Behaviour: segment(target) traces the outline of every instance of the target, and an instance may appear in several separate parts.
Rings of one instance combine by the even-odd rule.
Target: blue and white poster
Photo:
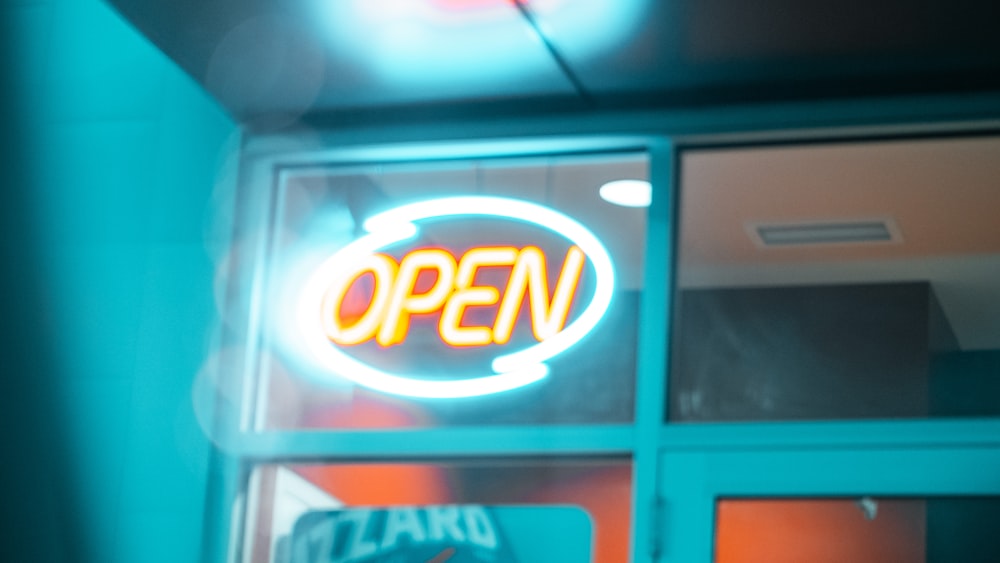
[[[309,512],[300,517],[293,530],[291,541],[291,563],[585,563],[590,561],[592,537],[591,521],[587,513],[578,507],[558,506],[511,506],[443,505],[439,506],[412,506],[385,508],[356,508]]]

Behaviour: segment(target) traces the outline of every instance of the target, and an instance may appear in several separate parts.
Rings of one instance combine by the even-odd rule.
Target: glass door
[[[688,146],[678,154],[677,259],[667,395],[668,411],[660,439],[661,551],[663,561],[742,563],[761,561],[994,561],[1000,550],[994,531],[1000,508],[1000,260],[1000,189],[1000,136],[902,138],[737,146]]]

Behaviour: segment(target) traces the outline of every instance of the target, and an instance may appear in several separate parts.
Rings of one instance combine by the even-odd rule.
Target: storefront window
[[[910,418],[1000,415],[1000,227],[995,211],[1000,207],[1000,137],[977,137],[687,150],[680,157],[678,256],[671,349],[669,419],[673,421],[724,421]]]
[[[645,253],[646,211],[643,202],[614,202],[600,187],[613,180],[648,180],[647,159],[642,153],[347,167],[286,168],[278,176],[263,270],[256,363],[250,370],[256,383],[255,429],[383,428],[488,425],[628,423],[632,420],[636,364],[637,319]]]

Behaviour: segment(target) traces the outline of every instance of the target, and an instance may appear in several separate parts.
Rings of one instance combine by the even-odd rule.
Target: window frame
[[[633,470],[633,522],[648,522],[656,487],[656,434],[663,418],[664,393],[662,336],[669,319],[654,312],[667,309],[670,260],[659,260],[644,266],[645,285],[662,291],[643,291],[635,377],[636,397],[632,424],[480,426],[373,430],[255,430],[252,413],[256,395],[255,347],[251,341],[237,382],[242,400],[238,421],[228,420],[238,431],[220,431],[215,441],[238,469],[239,479],[228,486],[230,513],[238,528],[228,549],[230,561],[241,561],[247,518],[242,514],[257,503],[247,495],[253,466],[285,462],[322,462],[407,461],[444,462],[460,460],[621,458],[630,459]],[[500,151],[495,144],[484,143],[481,151],[470,150],[467,143],[372,148],[371,152],[329,149],[272,156],[254,161],[243,173],[249,185],[235,217],[252,227],[252,288],[249,294],[250,327],[258,326],[268,235],[278,185],[285,170],[293,168],[329,168],[470,160],[643,152],[649,156],[651,181],[657,186],[648,215],[646,257],[668,255],[672,167],[654,163],[673,158],[668,144],[658,137],[615,137],[609,136],[505,141]],[[634,536],[643,526],[633,526],[632,547],[646,543]],[[260,337],[251,327],[247,340]],[[642,561],[642,553],[633,553],[633,560]]]

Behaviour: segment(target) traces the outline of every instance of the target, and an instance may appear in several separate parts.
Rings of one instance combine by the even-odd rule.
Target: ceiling
[[[684,154],[682,169],[683,265],[694,268],[725,264],[757,264],[778,265],[807,262],[843,262],[1000,253],[1000,139],[993,137],[910,141],[858,142],[847,144],[808,145],[692,151]],[[889,218],[899,230],[900,241],[874,244],[809,245],[763,248],[750,235],[752,225],[843,221]]]
[[[896,94],[1000,90],[1000,34],[995,32],[1000,3],[989,0],[677,0],[119,0],[109,2],[222,103],[238,121],[263,127],[277,127],[300,121],[337,122],[427,119],[438,115],[463,116],[573,112]]]

